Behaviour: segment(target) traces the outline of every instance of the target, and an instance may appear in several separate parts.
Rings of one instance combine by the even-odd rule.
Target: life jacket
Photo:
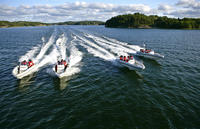
[[[133,57],[133,56],[131,56],[130,58],[132,61]]]
[[[126,57],[124,57],[124,61],[126,61]]]
[[[67,65],[66,61],[63,61],[64,66],[68,66]]]
[[[152,50],[145,50],[146,53],[148,53]]]
[[[27,63],[28,62],[24,61],[20,63],[23,65],[26,65]]]
[[[29,67],[33,66],[35,64],[31,61],[29,61],[28,64]]]
[[[121,56],[120,55],[120,60],[123,60]]]
[[[145,50],[144,49],[140,49],[141,52],[145,52]]]

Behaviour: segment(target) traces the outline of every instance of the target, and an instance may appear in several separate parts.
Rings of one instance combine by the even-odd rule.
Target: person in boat
[[[67,67],[67,63],[66,60],[63,60],[64,70],[65,71]]]
[[[34,64],[32,60],[30,59],[28,63],[28,66],[29,68],[33,66]]]
[[[62,66],[64,61],[64,60],[62,58],[61,63]]]
[[[65,61],[64,59],[62,63],[65,67],[67,64],[66,59]]]
[[[143,53],[148,53],[152,51],[149,49],[141,49],[139,50]]]
[[[26,60],[25,60],[21,62],[21,65],[27,65],[27,64]]]
[[[123,56],[121,54],[120,59],[121,60],[123,60]]]
[[[126,61],[126,56],[124,56],[123,60]]]
[[[133,60],[133,56],[130,56],[130,60]]]
[[[140,49],[140,52],[144,53],[146,51],[144,49]]]
[[[152,51],[150,49],[146,49],[145,52],[148,53]]]
[[[57,63],[59,65],[61,65],[61,61],[58,60]]]
[[[129,57],[128,55],[125,61],[128,62],[129,61]]]
[[[128,56],[126,60],[127,63],[130,59],[130,56]]]

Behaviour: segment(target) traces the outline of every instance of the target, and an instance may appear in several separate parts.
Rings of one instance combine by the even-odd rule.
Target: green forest
[[[101,21],[68,21],[66,22],[54,23],[52,24],[59,25],[104,25],[105,23]]]
[[[165,16],[160,17],[162,16],[153,15],[147,16],[143,14],[137,13],[133,14],[120,15],[113,17],[106,21],[105,25],[106,27],[127,28],[158,28],[175,29],[200,29],[200,18],[181,18],[183,19],[177,18],[169,18]]]
[[[133,14],[130,14],[120,15],[113,17],[105,22],[105,23],[101,21],[72,21],[53,23],[46,23],[38,22],[18,21],[14,22],[4,21],[0,21],[0,27],[13,27],[32,26],[38,26],[57,25],[104,25],[104,23],[106,27],[127,28],[155,28],[174,29],[200,29],[200,18],[181,18],[183,19],[177,18],[169,18],[165,16],[161,16],[153,15],[147,16],[143,14],[137,13]]]
[[[98,21],[69,21],[65,22],[51,23],[46,23],[36,22],[20,21],[13,22],[5,21],[0,21],[0,28],[15,27],[30,26],[40,26],[55,25],[104,25],[105,23],[106,22]]]
[[[4,28],[9,27],[15,27],[30,26],[44,26],[49,24],[38,22],[34,22],[20,21],[13,22],[5,21],[0,21],[0,27],[6,27]]]

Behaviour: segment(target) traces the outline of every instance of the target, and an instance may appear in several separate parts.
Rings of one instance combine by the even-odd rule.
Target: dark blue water
[[[48,27],[33,27],[11,28],[4,28],[0,29],[0,128],[2,129],[45,128],[54,128],[69,129],[73,128],[84,129],[142,129],[146,128],[159,129],[200,129],[200,30],[171,30],[149,29],[117,29],[105,28],[102,26],[50,26]],[[75,46],[82,55],[82,59],[79,66],[80,71],[62,79],[53,76],[48,72],[53,64],[45,64],[35,73],[20,80],[16,79],[12,74],[12,71],[21,57],[34,47],[37,46],[41,49],[51,36],[55,34],[55,39],[43,57],[48,57],[53,50],[53,46],[61,34],[65,34],[67,38],[66,47],[67,45],[67,54],[71,53],[75,50],[70,48]],[[142,71],[131,71],[126,68],[120,68],[107,58],[111,55],[117,55],[109,48],[104,46],[104,41],[118,44],[123,43],[138,45],[147,44],[147,46],[164,55],[166,58],[155,61],[143,58],[138,59],[145,64],[146,69]],[[94,45],[97,45],[109,53],[104,53]],[[86,36],[91,34],[93,37]],[[42,37],[45,40],[43,44]],[[99,39],[98,43],[95,39]]]

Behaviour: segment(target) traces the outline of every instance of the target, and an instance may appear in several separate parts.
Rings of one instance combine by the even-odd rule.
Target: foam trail
[[[118,41],[118,40],[106,37],[107,36],[103,36],[104,39],[105,37],[105,39],[114,43],[116,43],[122,45],[127,45],[128,43]]]
[[[70,52],[69,62],[70,61],[69,67],[73,67],[79,64],[77,63],[81,63],[79,62],[81,61],[83,56],[82,52],[81,52],[74,46],[72,46]]]
[[[57,46],[59,51],[62,58],[62,59],[66,59],[66,48],[65,44],[67,40],[66,36],[63,34],[57,39],[56,44]]]
[[[86,42],[93,47],[98,49],[99,50],[103,50],[101,51],[105,50],[104,52],[107,51],[107,53],[109,53],[110,50],[113,54],[114,53],[118,55],[126,55],[126,56],[130,54],[131,53],[136,53],[135,49],[132,49],[128,47],[125,46],[129,46],[125,44],[127,43],[120,43],[119,41],[119,44],[111,42],[112,41],[105,40],[99,37],[88,34],[83,34],[87,37],[95,41],[96,44],[94,45],[93,46],[91,41],[87,42],[88,40],[85,39],[85,43]],[[82,44],[83,47],[87,48],[88,51],[94,55],[98,56],[102,58],[102,57],[107,60],[111,61],[113,65],[120,66],[124,67],[120,64],[120,63],[116,61],[116,58],[118,57],[112,57],[109,59],[108,60],[108,55],[112,54],[111,53],[107,55],[102,55],[103,53],[97,53],[97,50],[95,51],[96,50],[88,46]],[[81,38],[79,36],[76,37],[79,37],[79,39],[83,40],[85,38]],[[138,62],[137,59],[136,62]],[[109,50],[109,51],[108,51],[106,50]],[[96,47],[97,46],[99,47]],[[103,49],[100,49],[101,48]]]
[[[69,60],[69,65],[67,69],[64,74],[65,77],[68,77],[78,73],[81,71],[80,68],[80,63],[82,59],[83,55],[84,54],[75,47],[76,46],[71,46],[70,51],[70,56],[68,60]]]
[[[136,51],[140,51],[140,49],[143,48],[137,45],[130,45],[127,43],[118,41],[118,40],[110,38],[103,36],[103,38],[107,39],[107,40],[112,42],[118,44],[128,47]]]
[[[46,52],[53,43],[55,39],[55,35],[53,33],[49,39],[49,41],[45,44],[43,46],[40,51],[40,52],[34,60],[35,63],[36,61],[36,63],[40,61]]]
[[[101,46],[102,46],[107,49],[110,49],[110,51],[118,55],[118,56],[123,55],[125,56],[126,55],[127,57],[128,53],[135,53],[135,51],[131,49],[123,47],[123,46],[112,43],[111,43],[100,38],[95,36],[89,35],[85,35],[88,37],[92,39],[98,44]]]
[[[74,40],[74,38],[71,42],[70,40],[71,44],[67,47],[65,45],[67,39],[68,38],[64,36],[64,34],[60,36],[56,42],[56,46],[51,54],[46,58],[42,64],[43,65],[44,63],[44,65],[48,63],[50,58],[48,58],[54,56],[52,60],[54,60],[55,61],[50,63],[55,64],[56,64],[57,60],[57,58],[61,53],[63,58],[63,54],[64,54],[66,58],[66,49],[68,49],[70,52],[70,57],[65,59],[67,59],[68,64],[69,64],[66,70],[63,74],[64,77],[68,77],[69,80],[69,77],[80,72],[81,71],[80,67],[82,58],[83,58],[83,53],[77,49],[78,48],[74,45],[77,43],[73,42]],[[52,69],[47,69],[47,72],[52,75],[55,75]]]
[[[79,45],[83,46],[86,50],[87,48],[87,51],[97,57],[101,58],[105,60],[110,60],[112,59],[108,59],[108,56],[104,54],[104,53],[97,50],[85,44],[84,44],[82,40],[77,38],[77,37],[73,32],[73,37],[74,39],[73,40],[79,41]]]
[[[70,53],[69,62],[69,66],[66,73],[66,76],[71,76],[81,71],[80,69],[80,65],[82,64],[80,64],[83,57],[83,53],[77,49],[76,45],[75,47],[74,38],[71,42],[72,46],[70,48]]]
[[[56,47],[54,45],[52,52],[48,55],[46,55],[42,61],[38,64],[38,68],[45,66],[43,65],[51,64],[55,64],[57,60],[57,56],[60,55],[57,53],[59,53]]]
[[[34,47],[23,56],[20,57],[19,62],[21,62],[25,60],[27,61],[28,59],[32,59],[36,53],[39,49],[40,46],[39,45],[35,47]]]
[[[44,44],[45,42],[45,38],[43,36],[41,39]]]
[[[102,39],[102,38],[96,36],[88,35],[87,36],[92,38],[99,43],[100,41],[100,44],[107,44],[107,47],[110,47],[110,45],[114,47],[114,49],[113,47],[114,51],[119,53],[121,53],[117,55],[125,55],[123,54],[127,55],[129,53],[136,53],[136,52],[139,48],[139,51],[141,47],[140,47],[136,45],[128,45],[125,43],[123,43],[113,39],[113,41],[117,42],[118,43],[114,43],[110,41]]]
[[[84,38],[77,35],[76,34],[77,37],[86,43],[95,48],[98,50],[99,50],[104,53],[101,54],[105,53],[106,59],[109,60],[113,59],[116,57],[114,55],[109,52],[105,49],[99,46]],[[91,49],[90,49],[90,50],[94,51]],[[88,47],[87,46],[87,48],[88,48]],[[95,53],[95,55],[96,55],[96,54]]]
[[[101,52],[85,44],[81,43],[82,42],[80,39],[81,42],[79,44],[82,46],[87,49],[87,51],[95,56],[108,61],[112,62],[112,64],[116,66],[121,67],[121,65],[117,62],[115,61],[116,57],[108,58],[108,56]]]
[[[108,60],[107,56],[101,52],[98,51],[84,44],[80,43],[80,45],[87,49],[87,51],[97,57],[101,58],[105,60]]]

